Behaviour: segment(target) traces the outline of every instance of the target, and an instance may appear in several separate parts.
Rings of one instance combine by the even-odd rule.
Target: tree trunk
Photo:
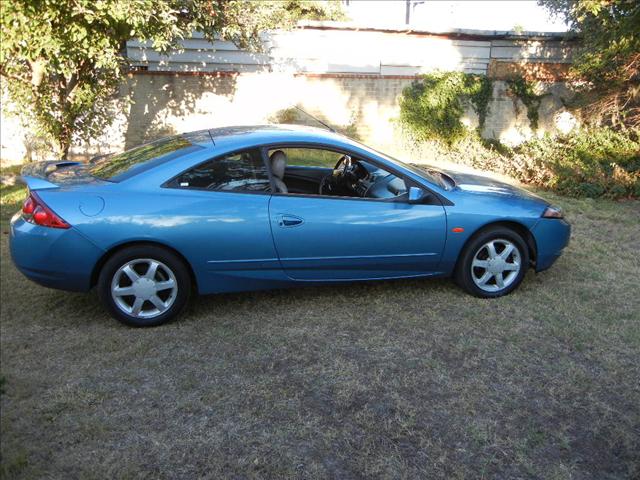
[[[61,152],[61,159],[63,160],[67,160],[70,147],[70,142],[66,142],[62,147]]]
[[[67,160],[71,144],[71,136],[67,134],[61,134],[56,140],[56,156],[61,160]]]

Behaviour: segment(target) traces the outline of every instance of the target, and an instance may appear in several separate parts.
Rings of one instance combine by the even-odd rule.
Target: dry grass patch
[[[2,397],[2,474],[7,478],[635,478],[640,474],[640,294],[640,203],[554,199],[567,209],[575,232],[567,252],[549,272],[528,275],[521,288],[508,297],[490,301],[468,297],[446,280],[404,281],[205,297],[198,299],[180,321],[160,328],[143,330],[125,328],[104,314],[95,295],[70,294],[38,287],[20,276],[9,260],[6,233],[1,242],[1,373],[6,380]]]

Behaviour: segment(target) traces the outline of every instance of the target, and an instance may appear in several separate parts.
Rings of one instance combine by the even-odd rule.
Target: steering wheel
[[[325,176],[321,179],[319,187],[319,194],[322,195],[324,194],[325,186],[327,186],[327,190],[331,190],[330,186],[328,185],[327,184],[327,180],[333,176],[329,175],[326,175],[328,176]]]
[[[350,169],[352,165],[352,160],[350,156],[348,155],[343,155],[338,161],[334,167],[334,171],[340,171],[340,169],[343,173]]]
[[[352,161],[350,155],[343,155],[335,165],[332,173],[322,178],[319,188],[319,194],[325,194],[325,187],[329,193],[332,191],[336,183],[352,172]]]

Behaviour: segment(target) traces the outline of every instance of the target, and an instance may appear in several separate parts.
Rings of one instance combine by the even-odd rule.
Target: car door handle
[[[300,225],[305,221],[301,218],[293,215],[285,214],[284,215],[280,215],[279,220],[279,225],[282,227],[292,227]]]

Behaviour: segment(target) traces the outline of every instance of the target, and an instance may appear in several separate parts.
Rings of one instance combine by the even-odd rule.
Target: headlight
[[[560,219],[564,218],[564,214],[562,209],[560,207],[552,205],[549,205],[545,210],[542,215],[543,218],[555,218]]]

